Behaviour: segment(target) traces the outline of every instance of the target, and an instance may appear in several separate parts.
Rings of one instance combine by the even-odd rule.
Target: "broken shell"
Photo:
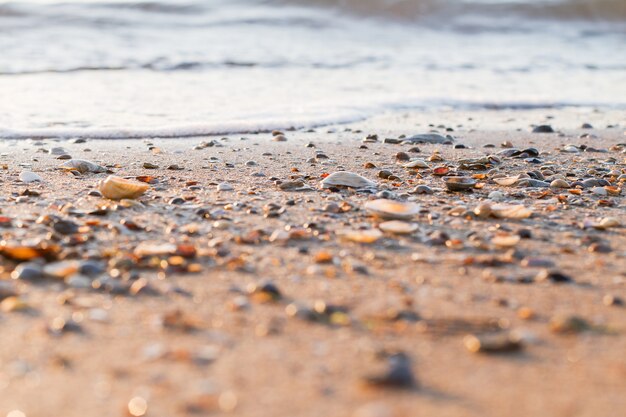
[[[371,214],[382,218],[389,219],[407,220],[412,218],[419,213],[420,207],[413,203],[406,203],[385,199],[380,199],[376,200],[370,201],[365,204],[365,210]]]
[[[60,279],[64,279],[78,272],[79,268],[79,263],[76,261],[60,261],[47,264],[43,267],[43,271],[44,275],[54,278]]]
[[[449,191],[467,191],[473,189],[477,183],[477,181],[470,177],[445,177],[443,179]]]
[[[40,176],[35,173],[31,171],[24,171],[20,173],[19,178],[23,183],[40,182],[44,181],[43,180]]]
[[[612,227],[620,227],[621,223],[620,223],[619,219],[612,217],[607,217],[602,219],[599,223],[600,226],[604,229]]]
[[[405,168],[429,168],[429,166],[424,160],[420,159],[414,159],[402,165]]]
[[[491,206],[491,215],[496,218],[517,219],[523,219],[528,218],[532,215],[533,211],[530,209],[522,205],[495,204]]]
[[[329,188],[335,186],[340,186],[354,188],[371,188],[376,187],[377,184],[375,182],[371,181],[366,178],[354,173],[346,171],[340,171],[332,174],[327,177],[321,181],[321,188]]]
[[[410,234],[416,231],[418,228],[417,224],[396,220],[387,221],[382,223],[378,225],[379,229],[384,232],[401,235],[406,234]]]
[[[360,243],[372,243],[376,241],[383,236],[382,232],[376,229],[360,230],[346,230],[337,230],[336,234],[349,241]]]
[[[99,183],[99,189],[104,197],[115,200],[128,199],[133,199],[138,197],[145,193],[150,187],[144,183],[133,181],[111,175]]]
[[[511,177],[495,178],[493,181],[499,185],[506,186],[511,186],[515,184],[516,184],[519,179],[519,176],[515,176]]]
[[[107,169],[97,164],[87,160],[77,159],[71,159],[62,164],[59,168],[71,171],[77,171],[82,174],[90,172],[91,173],[98,173],[107,172]]]
[[[502,234],[501,235],[497,235],[492,239],[492,243],[496,246],[504,248],[508,248],[516,246],[520,242],[521,238],[518,234]]]
[[[492,209],[490,204],[481,204],[474,209],[474,213],[477,217],[485,219],[491,216],[492,212]]]

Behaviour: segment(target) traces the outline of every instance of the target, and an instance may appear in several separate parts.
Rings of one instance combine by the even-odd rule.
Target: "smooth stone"
[[[532,131],[532,133],[554,133],[554,129],[549,125],[537,125],[539,126],[534,127]]]
[[[234,189],[230,184],[226,183],[220,183],[219,185],[218,183],[217,190],[220,191],[231,191]]]
[[[22,182],[26,183],[39,182],[43,182],[43,179],[37,174],[31,171],[22,171],[19,176],[19,178]]]

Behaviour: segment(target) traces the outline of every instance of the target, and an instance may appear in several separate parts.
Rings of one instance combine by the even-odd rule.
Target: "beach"
[[[0,412],[10,416],[183,416],[187,415],[400,417],[405,416],[619,416],[626,405],[626,314],[626,140],[623,110],[560,107],[518,110],[433,109],[386,113],[353,123],[212,136],[105,140],[74,137],[1,141],[0,325],[5,336],[0,346]],[[111,175],[131,180],[142,192],[133,198],[116,200],[105,197],[99,183]]]

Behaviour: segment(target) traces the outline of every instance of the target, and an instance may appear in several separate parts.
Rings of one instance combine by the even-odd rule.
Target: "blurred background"
[[[170,136],[248,131],[257,129],[309,126],[360,119],[382,112],[408,109],[457,108],[524,108],[562,106],[626,108],[626,0],[139,0],[0,0],[0,137],[9,138],[45,131],[71,136],[90,132],[107,137],[154,135]]]

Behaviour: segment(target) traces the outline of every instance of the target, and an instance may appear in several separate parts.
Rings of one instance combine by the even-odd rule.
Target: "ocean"
[[[81,137],[116,138],[170,137],[252,132],[278,128],[309,127],[360,120],[384,112],[427,109],[580,107],[626,109],[626,0],[185,0],[38,0],[0,0],[0,138]]]

